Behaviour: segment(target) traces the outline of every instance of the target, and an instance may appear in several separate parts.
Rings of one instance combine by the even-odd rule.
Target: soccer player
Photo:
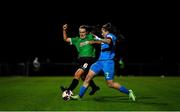
[[[75,45],[79,54],[78,55],[79,70],[78,68],[76,72],[75,71],[74,77],[71,83],[68,88],[61,86],[61,90],[63,91],[67,89],[73,91],[77,86],[81,77],[82,80],[86,79],[85,78],[85,76],[87,73],[91,64],[95,62],[96,57],[94,56],[96,55],[95,48],[96,47],[91,44],[89,44],[89,40],[90,41],[94,40],[94,36],[93,35],[88,33],[87,28],[89,28],[85,25],[81,25],[79,28],[79,36],[73,37],[75,38],[71,37],[71,38],[67,36],[67,31],[68,25],[66,24],[64,25],[63,26],[63,37],[64,41],[68,42],[72,45]],[[89,94],[89,95],[93,95],[94,93],[100,89],[94,82],[93,80],[90,80],[89,84],[92,88],[92,89]]]
[[[101,44],[101,52],[98,60],[93,64],[92,64],[83,84],[80,89],[79,94],[74,96],[71,96],[72,99],[79,99],[83,97],[90,83],[90,80],[92,80],[94,76],[100,72],[102,70],[104,73],[105,78],[108,86],[111,88],[113,88],[125,94],[129,95],[129,98],[133,100],[134,101],[136,100],[132,90],[129,90],[123,86],[118,83],[113,81],[114,77],[115,67],[114,56],[115,58],[115,50],[114,52],[115,47],[116,37],[115,35],[111,33],[111,29],[112,27],[110,23],[106,23],[108,24],[103,25],[101,29],[102,35],[104,37],[103,39],[99,38],[97,42],[96,41],[92,44],[97,43],[99,43],[100,40]]]

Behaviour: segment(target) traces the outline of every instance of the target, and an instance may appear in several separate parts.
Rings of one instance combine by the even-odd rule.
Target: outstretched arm
[[[66,24],[64,25],[63,26],[63,37],[64,41],[69,42],[70,42],[70,38],[68,37],[67,36],[67,29],[68,25]]]
[[[112,38],[108,38],[104,39],[101,39],[100,41],[105,43],[110,44],[112,40],[110,39]]]
[[[88,43],[93,44],[101,44],[103,42],[109,44],[111,43],[111,38],[107,38],[103,39],[98,37],[97,35],[93,34],[92,34],[94,37],[96,41],[91,41]]]

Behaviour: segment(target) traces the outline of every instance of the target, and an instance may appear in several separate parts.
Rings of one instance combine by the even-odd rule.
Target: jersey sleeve
[[[91,40],[95,40],[95,38],[92,34],[88,34],[88,39]]]
[[[109,39],[113,40],[113,36],[109,34],[105,37],[108,39]]]
[[[77,37],[74,37],[70,38],[70,45],[75,45],[75,43],[76,43],[78,38]]]

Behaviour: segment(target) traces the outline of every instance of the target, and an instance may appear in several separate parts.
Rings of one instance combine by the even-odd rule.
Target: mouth
[[[85,38],[85,36],[80,36],[81,38]]]

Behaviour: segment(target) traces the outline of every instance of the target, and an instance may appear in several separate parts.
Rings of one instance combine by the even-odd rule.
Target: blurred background
[[[164,3],[141,2],[141,6],[139,3],[114,4],[109,4],[110,7],[105,7],[99,4],[91,5],[87,8],[87,6],[75,7],[68,6],[63,3],[55,5],[45,3],[45,5],[32,3],[21,3],[21,5],[16,6],[12,4],[4,3],[9,7],[2,8],[1,19],[0,56],[0,76],[23,75],[27,76],[46,75],[59,75],[57,76],[66,75],[72,75],[75,69],[76,64],[75,62],[77,54],[76,49],[63,41],[62,32],[62,25],[66,23],[69,24],[70,29],[69,35],[73,36],[78,35],[78,28],[80,24],[93,25],[100,25],[110,22],[118,28],[121,33],[125,38],[125,40],[119,51],[120,52],[124,62],[123,72],[116,74],[127,75],[165,75],[174,76],[180,75],[180,68],[179,49],[180,47],[178,38],[179,36],[179,17],[178,15],[179,11],[177,5],[163,2]],[[36,57],[41,64],[39,69],[34,68],[33,62]]]

